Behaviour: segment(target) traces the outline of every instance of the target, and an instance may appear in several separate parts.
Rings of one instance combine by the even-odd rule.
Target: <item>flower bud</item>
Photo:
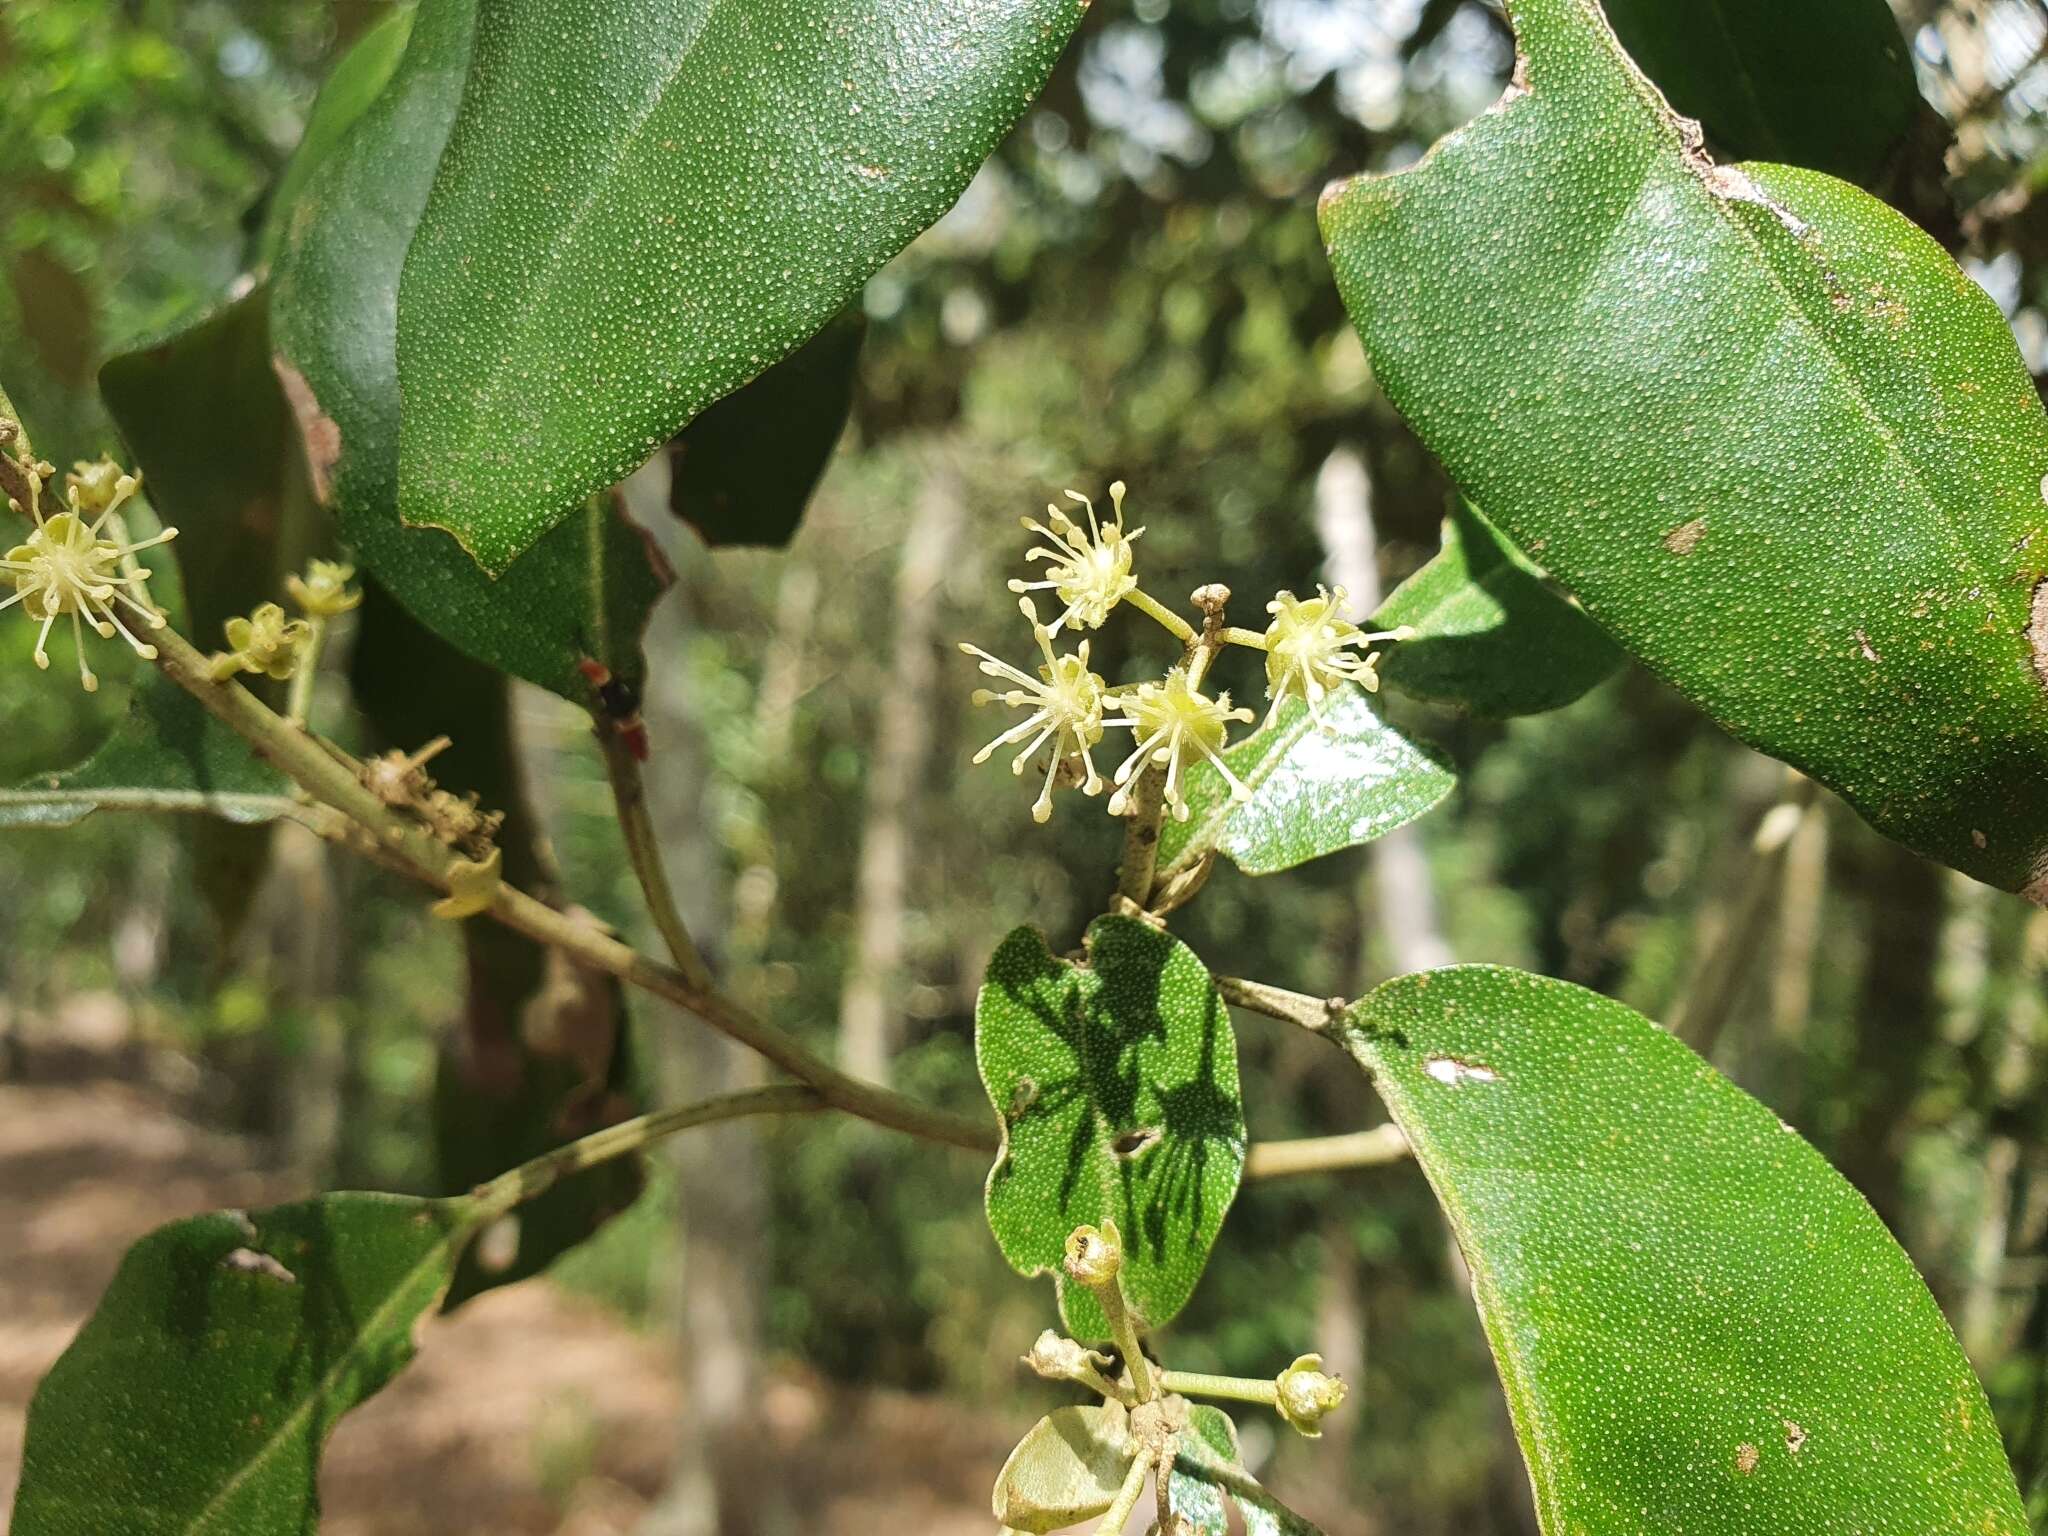
[[[211,659],[210,674],[214,682],[224,681],[238,673],[261,674],[279,682],[289,678],[296,668],[302,649],[311,632],[303,620],[287,620],[280,604],[264,602],[248,616],[227,619],[224,629],[230,650]]]
[[[1345,1382],[1322,1371],[1322,1356],[1309,1353],[1298,1358],[1276,1378],[1278,1411],[1295,1430],[1308,1437],[1320,1437],[1320,1419],[1340,1406],[1346,1394]]]
[[[1123,1258],[1120,1237],[1114,1222],[1105,1221],[1100,1229],[1085,1225],[1074,1230],[1065,1244],[1064,1268],[1072,1279],[1092,1289],[1114,1285],[1120,1272]]]
[[[95,518],[124,500],[138,488],[139,480],[108,459],[93,462],[78,461],[66,479],[72,504],[79,513],[89,518]]]
[[[295,574],[287,577],[285,586],[293,599],[309,617],[330,618],[352,610],[362,602],[361,590],[351,590],[348,585],[355,575],[354,566],[317,559],[310,562],[303,577]]]

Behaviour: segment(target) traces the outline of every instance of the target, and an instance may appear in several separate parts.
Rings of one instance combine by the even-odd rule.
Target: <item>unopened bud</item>
[[[1101,1228],[1085,1226],[1074,1229],[1065,1245],[1064,1268],[1072,1279],[1091,1288],[1100,1288],[1115,1284],[1121,1269],[1123,1256],[1119,1232],[1113,1222],[1105,1221]]]
[[[1320,1419],[1340,1406],[1346,1394],[1345,1382],[1322,1371],[1322,1356],[1309,1353],[1298,1358],[1276,1378],[1278,1411],[1295,1430],[1308,1437],[1320,1437]]]
[[[348,587],[355,575],[354,566],[317,559],[310,562],[304,575],[291,575],[286,578],[287,590],[303,611],[311,617],[330,618],[352,610],[362,602],[362,592]]]
[[[66,479],[72,503],[81,514],[93,519],[130,495],[138,488],[139,480],[108,460],[102,459],[95,462],[78,461]]]
[[[1088,1379],[1109,1363],[1107,1358],[1048,1328],[1039,1337],[1024,1361],[1040,1376],[1053,1380],[1080,1381]]]

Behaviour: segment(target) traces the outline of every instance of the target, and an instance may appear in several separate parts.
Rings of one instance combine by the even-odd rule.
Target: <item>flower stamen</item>
[[[1079,786],[1085,795],[1099,794],[1104,784],[1092,760],[1092,747],[1102,739],[1105,682],[1088,668],[1089,643],[1083,640],[1072,654],[1060,655],[1051,648],[1051,628],[1040,623],[1030,597],[1020,598],[1019,609],[1031,623],[1043,661],[1035,677],[975,646],[963,643],[959,649],[978,660],[981,673],[1017,685],[1005,690],[977,689],[971,698],[976,705],[995,703],[1032,710],[1028,716],[984,745],[971,759],[977,764],[985,762],[1000,748],[1030,737],[1011,765],[1013,774],[1021,776],[1027,763],[1050,742],[1052,747],[1043,785],[1032,807],[1033,820],[1043,823],[1051,817],[1052,795],[1064,769],[1077,763],[1083,777]]]
[[[1109,487],[1115,515],[1107,525],[1099,521],[1091,499],[1071,489],[1063,492],[1084,508],[1088,525],[1085,531],[1064,511],[1049,502],[1046,522],[1024,517],[1021,525],[1046,541],[1028,550],[1026,561],[1046,561],[1044,580],[1010,579],[1008,589],[1019,594],[1042,590],[1051,591],[1066,608],[1046,627],[1053,636],[1070,626],[1098,629],[1117,605],[1136,589],[1132,545],[1145,529],[1125,530],[1123,523],[1124,482],[1116,481]]]
[[[1123,814],[1132,808],[1136,786],[1145,768],[1156,762],[1165,766],[1164,799],[1177,821],[1187,821],[1191,813],[1181,783],[1183,769],[1197,761],[1207,761],[1229,785],[1233,801],[1248,798],[1251,791],[1222,758],[1230,723],[1248,723],[1256,717],[1249,709],[1232,709],[1227,691],[1210,698],[1200,693],[1184,666],[1175,666],[1160,683],[1144,683],[1106,699],[1104,703],[1123,712],[1121,718],[1105,719],[1103,723],[1131,728],[1139,744],[1113,775],[1118,787],[1108,806],[1112,814]]]
[[[1287,697],[1302,697],[1319,725],[1321,705],[1327,696],[1347,682],[1356,683],[1370,693],[1379,690],[1378,657],[1364,648],[1377,642],[1404,640],[1414,633],[1406,627],[1386,632],[1367,632],[1341,616],[1347,597],[1345,588],[1319,588],[1317,597],[1298,600],[1291,591],[1280,591],[1266,609],[1274,618],[1265,635],[1267,681],[1271,706],[1262,725],[1271,725]]]

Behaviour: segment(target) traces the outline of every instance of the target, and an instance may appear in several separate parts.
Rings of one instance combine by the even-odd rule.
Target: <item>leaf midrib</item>
[[[275,1431],[244,1461],[243,1465],[182,1528],[189,1533],[202,1532],[217,1513],[307,1420],[316,1406],[326,1400],[342,1372],[359,1357],[361,1339],[382,1327],[402,1296],[407,1296],[423,1274],[442,1259],[457,1243],[467,1237],[473,1225],[473,1216],[445,1228],[441,1240],[426,1250],[355,1333],[350,1346],[308,1390],[300,1404],[280,1421]]]

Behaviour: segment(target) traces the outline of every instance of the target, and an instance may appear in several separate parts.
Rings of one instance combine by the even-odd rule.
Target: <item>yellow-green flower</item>
[[[224,681],[238,673],[260,674],[278,681],[289,679],[296,667],[302,650],[312,631],[304,620],[287,619],[281,605],[273,602],[260,605],[248,616],[227,619],[224,628],[230,651],[213,656],[210,669],[214,682]]]
[[[1021,775],[1027,762],[1049,742],[1052,749],[1044,783],[1031,811],[1036,822],[1049,820],[1052,794],[1065,765],[1076,764],[1081,775],[1080,789],[1088,795],[1099,793],[1104,784],[1092,761],[1091,749],[1103,736],[1104,681],[1089,669],[1089,643],[1083,640],[1075,652],[1063,655],[1052,650],[1050,628],[1039,623],[1031,599],[1023,598],[1018,606],[1029,621],[1044,661],[1035,677],[972,645],[963,643],[960,650],[978,659],[982,673],[1017,685],[1006,690],[977,689],[972,696],[975,705],[995,703],[1032,710],[1028,717],[985,744],[972,759],[977,764],[987,761],[998,748],[1027,737],[1031,740],[1013,760],[1012,772]]]
[[[304,576],[293,574],[286,578],[287,591],[306,615],[315,618],[330,618],[355,609],[362,601],[362,592],[349,586],[355,575],[355,568],[348,564],[316,559],[310,562]]]
[[[1089,525],[1085,531],[1057,506],[1048,503],[1046,524],[1025,517],[1023,526],[1047,541],[1028,550],[1026,561],[1046,561],[1045,579],[1034,581],[1013,579],[1007,584],[1013,593],[1051,590],[1065,607],[1047,628],[1054,635],[1070,625],[1098,629],[1116,606],[1135,589],[1132,544],[1145,530],[1125,531],[1123,524],[1124,481],[1117,481],[1109,488],[1115,512],[1109,524],[1099,523],[1091,499],[1070,489],[1063,493],[1084,507]]]
[[[1104,702],[1124,712],[1121,718],[1105,719],[1104,724],[1132,728],[1139,744],[1113,775],[1118,787],[1108,806],[1112,814],[1122,814],[1131,806],[1134,788],[1146,766],[1155,762],[1165,766],[1164,800],[1177,820],[1186,821],[1191,813],[1183,792],[1183,772],[1192,763],[1205,760],[1216,768],[1239,800],[1251,792],[1222,758],[1230,722],[1250,722],[1254,717],[1249,709],[1232,709],[1227,691],[1209,699],[1190,681],[1186,668],[1176,666],[1161,682],[1141,684]]]
[[[1316,1353],[1299,1357],[1276,1378],[1277,1408],[1286,1421],[1300,1433],[1311,1438],[1320,1437],[1320,1420],[1341,1405],[1346,1395],[1345,1382],[1322,1371],[1322,1357]]]
[[[1266,609],[1274,617],[1265,634],[1267,657],[1266,670],[1271,703],[1266,724],[1270,722],[1287,697],[1302,697],[1315,712],[1329,693],[1351,681],[1372,693],[1378,690],[1377,657],[1363,649],[1371,643],[1407,639],[1410,630],[1368,633],[1341,616],[1348,595],[1344,588],[1319,588],[1316,597],[1298,600],[1291,591],[1280,591]]]
[[[32,468],[28,470],[32,494],[28,512],[35,527],[26,540],[0,557],[0,576],[13,582],[14,594],[0,602],[0,611],[19,603],[30,619],[41,625],[33,657],[40,668],[48,668],[47,639],[58,619],[68,615],[76,644],[81,685],[90,692],[98,682],[85,657],[83,629],[88,625],[103,639],[119,633],[140,656],[152,660],[158,652],[125,625],[115,605],[125,607],[146,628],[161,628],[166,620],[147,598],[148,573],[138,567],[131,574],[124,565],[133,554],[174,538],[177,530],[168,528],[153,538],[135,543],[104,535],[109,521],[139,485],[136,479],[105,466],[83,466],[70,479],[67,494],[69,510],[44,518],[40,502],[41,476]],[[113,471],[111,481],[101,471]]]

